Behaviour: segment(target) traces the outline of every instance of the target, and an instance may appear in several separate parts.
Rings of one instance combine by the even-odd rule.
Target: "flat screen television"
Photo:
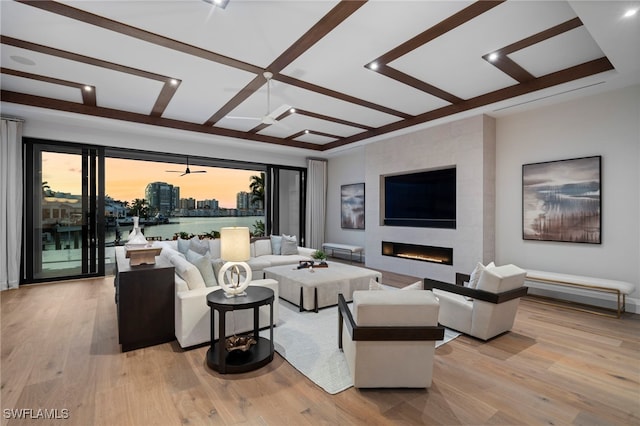
[[[383,176],[384,203],[384,225],[395,226],[442,228],[456,229],[456,167],[434,170],[398,175]]]

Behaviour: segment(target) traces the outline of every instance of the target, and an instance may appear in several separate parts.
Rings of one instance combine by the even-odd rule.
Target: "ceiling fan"
[[[193,173],[207,173],[207,171],[203,170],[191,171],[189,165],[189,159],[187,156],[186,161],[186,169],[183,171],[170,170],[166,170],[166,172],[177,173],[181,173],[180,177],[181,176],[187,175]]]
[[[270,94],[270,90],[271,80],[273,76],[272,72],[265,71],[263,75],[267,81],[267,107],[265,115],[261,117],[253,117],[231,116],[226,116],[226,118],[233,119],[241,119],[258,121],[266,125],[273,125],[277,124],[282,125],[282,123],[278,122],[277,118],[281,115],[287,111],[292,109],[292,107],[288,105],[284,104],[271,112]]]

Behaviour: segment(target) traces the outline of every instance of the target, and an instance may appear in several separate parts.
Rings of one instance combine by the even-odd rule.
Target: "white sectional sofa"
[[[217,271],[223,263],[220,257],[220,239],[200,240],[196,238],[191,240],[157,241],[152,244],[162,248],[161,256],[167,259],[175,267],[175,335],[181,347],[186,348],[210,342],[211,338],[210,323],[210,309],[206,301],[207,294],[221,288],[217,283]],[[251,266],[254,278],[263,277],[263,268],[285,264],[298,264],[299,260],[309,260],[311,255],[315,250],[297,246],[297,254],[275,254],[271,246],[272,240],[268,238],[251,241],[251,259],[247,262]],[[228,314],[226,321],[227,327],[226,334],[241,333],[252,330],[253,324],[252,310],[242,310]],[[254,279],[250,285],[269,287],[274,291],[274,325],[278,320],[278,282],[272,279]],[[262,306],[259,310],[259,327],[267,327],[269,323],[269,306]],[[218,339],[218,332],[216,328],[214,338]],[[216,324],[218,312],[216,312]]]

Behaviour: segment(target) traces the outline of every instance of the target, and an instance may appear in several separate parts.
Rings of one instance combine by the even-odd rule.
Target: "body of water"
[[[196,235],[218,231],[223,227],[240,226],[247,226],[251,232],[255,231],[253,225],[258,221],[265,221],[264,216],[247,216],[245,217],[174,217],[170,218],[170,223],[150,226],[146,226],[141,230],[146,237],[159,237],[164,240],[172,240],[175,233],[180,232],[185,232]],[[104,241],[108,244],[115,241],[116,233],[116,228],[109,228],[106,232]],[[126,240],[129,233],[132,229],[132,226],[120,226],[121,237],[122,243]]]

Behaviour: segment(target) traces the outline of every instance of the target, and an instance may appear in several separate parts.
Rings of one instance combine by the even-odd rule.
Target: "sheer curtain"
[[[22,122],[15,120],[2,118],[1,122],[0,171],[0,290],[19,287],[22,220],[23,191],[22,182],[22,148],[21,144],[22,132]]]
[[[307,180],[306,220],[306,247],[317,249],[321,249],[324,242],[326,207],[327,179],[327,164],[326,160],[308,159]]]

